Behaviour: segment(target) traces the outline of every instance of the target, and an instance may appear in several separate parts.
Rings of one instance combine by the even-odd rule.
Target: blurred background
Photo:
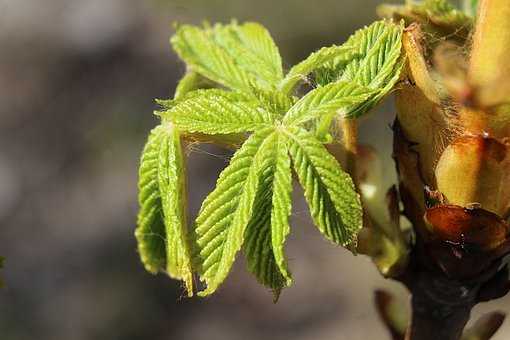
[[[319,47],[343,41],[356,29],[374,20],[377,0],[325,0],[319,1],[287,0],[0,0],[0,254],[6,258],[5,268],[0,271],[7,286],[0,290],[0,340],[48,339],[55,340],[110,339],[190,340],[287,339],[389,339],[378,319],[372,302],[374,289],[385,287],[399,295],[404,306],[408,302],[405,290],[397,284],[382,279],[366,257],[351,254],[326,242],[310,223],[306,207],[298,190],[292,218],[292,231],[287,248],[295,284],[284,291],[278,303],[272,304],[272,295],[247,273],[241,255],[227,281],[216,295],[206,299],[184,298],[182,285],[162,275],[154,276],[144,271],[137,254],[134,232],[137,209],[136,190],[138,159],[148,132],[157,122],[152,113],[155,107],[153,98],[169,98],[185,67],[169,49],[168,38],[173,32],[171,22],[227,21],[232,18],[261,22],[269,29],[279,46],[287,68]],[[194,146],[190,153],[190,214],[195,215],[202,200],[213,187],[217,176],[230,157],[230,153],[210,146]],[[390,99],[362,124],[361,138],[380,151],[383,177],[387,186],[395,181],[391,153],[392,104]],[[509,302],[509,297],[477,308],[474,314],[503,307]],[[508,339],[510,326],[508,322],[494,339]]]

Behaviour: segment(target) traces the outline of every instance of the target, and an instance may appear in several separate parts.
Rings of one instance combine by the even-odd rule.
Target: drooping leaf
[[[289,125],[294,125],[303,123],[331,113],[338,113],[344,116],[348,117],[353,109],[368,99],[374,94],[374,90],[368,88],[357,84],[356,82],[340,81],[320,87],[309,92],[296,103],[286,114],[283,123]]]
[[[216,89],[193,91],[190,95],[185,97],[177,103],[169,110],[162,114],[163,118],[170,120],[180,129],[187,132],[196,132],[208,134],[225,134],[252,131],[257,130],[272,123],[273,119],[271,112],[268,111],[261,107],[259,103],[250,97],[243,94]]]
[[[193,295],[193,277],[189,244],[187,233],[187,215],[186,208],[187,204],[186,183],[186,179],[184,159],[179,132],[170,124],[166,124],[161,127],[164,129],[165,136],[160,146],[158,165],[158,182],[165,227],[166,239],[166,270],[171,277],[184,280],[189,297]]]
[[[264,152],[266,153],[262,159],[260,172],[261,176],[258,192],[254,204],[254,212],[246,231],[246,239],[244,248],[247,260],[248,269],[256,276],[259,282],[272,289],[276,300],[281,289],[291,284],[292,280],[288,270],[284,254],[284,241],[290,230],[288,220],[291,210],[291,202],[292,180],[290,168],[290,160],[287,147],[286,137],[282,133],[275,132],[266,138]]]
[[[304,60],[292,67],[280,84],[279,89],[285,93],[291,93],[294,88],[299,81],[305,80],[308,75],[314,71],[326,66],[327,64],[331,68],[338,68],[346,64],[353,57],[355,52],[352,48],[345,46],[338,46],[334,45],[329,47],[325,47],[313,53]]]
[[[167,271],[170,276],[177,279],[182,279],[185,283],[189,296],[193,294],[192,285],[192,276],[188,246],[186,236],[185,202],[182,154],[178,132],[171,125],[165,124],[157,127],[152,131],[142,154],[139,176],[139,198],[140,210],[138,216],[138,224],[135,234],[141,259],[146,269],[152,273]]]
[[[362,209],[359,196],[349,175],[343,172],[337,161],[311,133],[301,128],[293,127],[287,129],[289,136],[289,149],[295,170],[304,192],[314,222],[319,229],[328,239],[337,244],[346,245],[355,241],[356,235],[362,226]]]
[[[252,217],[253,206],[259,183],[259,152],[263,154],[262,144],[267,136],[271,133],[272,129],[268,128],[257,132],[250,136],[240,149],[236,152],[229,165],[220,175],[215,188],[204,201],[196,221],[195,240],[198,251],[197,257],[200,279],[207,284],[207,288],[199,293],[200,296],[205,296],[214,292],[227,276],[238,252],[243,244],[246,227]]]
[[[273,89],[282,77],[281,64],[281,59],[277,48],[267,31],[260,25],[253,23],[248,23],[240,25],[234,22],[229,25],[217,25],[203,28],[187,25],[180,26],[171,40],[173,48],[192,70],[216,82],[232,89],[249,91],[254,87]]]
[[[139,172],[139,180],[138,184],[139,192],[138,199],[140,207],[137,220],[137,228],[135,233],[138,243],[138,249],[142,262],[145,266],[146,270],[154,274],[165,269],[166,263],[166,244],[165,229],[158,180],[159,156],[161,144],[166,137],[162,127],[159,126],[152,130],[142,154]]]

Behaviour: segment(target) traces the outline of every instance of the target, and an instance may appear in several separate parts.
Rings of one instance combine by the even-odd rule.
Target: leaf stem
[[[356,119],[342,118],[339,122],[340,127],[342,131],[343,136],[342,137],[345,150],[346,154],[346,160],[345,169],[351,176],[357,188],[359,184],[357,173],[356,160],[358,152],[358,124]]]

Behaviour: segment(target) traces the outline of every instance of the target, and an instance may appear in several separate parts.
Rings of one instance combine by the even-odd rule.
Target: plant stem
[[[469,319],[472,307],[475,305],[480,286],[476,284],[472,285],[463,284],[459,282],[450,280],[442,275],[437,275],[429,271],[422,272],[413,272],[409,278],[411,281],[405,282],[412,294],[411,302],[412,308],[412,314],[409,327],[406,333],[405,340],[460,340],[465,326]]]
[[[356,186],[358,186],[359,182],[357,177],[356,160],[358,152],[358,145],[357,141],[358,137],[358,128],[356,119],[344,118],[340,120],[340,125],[343,135],[343,144],[345,149],[346,155],[346,170],[351,176]]]

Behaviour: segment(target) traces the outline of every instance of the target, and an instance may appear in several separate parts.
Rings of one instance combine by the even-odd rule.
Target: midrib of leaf
[[[219,89],[210,89],[206,90],[196,90],[190,95],[177,102],[167,111],[162,113],[162,117],[173,122],[180,129],[187,132],[195,132],[209,134],[225,134],[254,131],[265,127],[272,126],[274,118],[274,114],[265,109],[256,101],[252,97],[239,93],[232,92]]]
[[[341,110],[344,115],[348,115],[349,108],[353,108],[357,105],[367,100],[373,95],[374,91],[368,88],[359,85],[354,82],[340,81],[323,86],[309,92],[303,97],[288,111],[282,122],[287,125],[296,125],[304,123],[312,119],[319,118],[330,113],[340,113]]]

